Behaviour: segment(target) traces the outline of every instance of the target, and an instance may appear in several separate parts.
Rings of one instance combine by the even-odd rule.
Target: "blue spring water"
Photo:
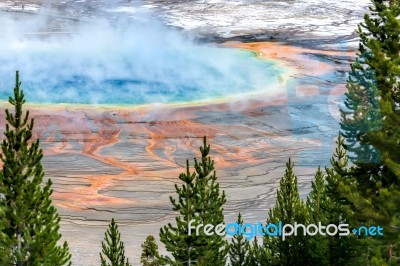
[[[61,103],[84,104],[113,104],[122,105],[158,103],[191,102],[195,101],[210,100],[217,97],[232,96],[238,94],[256,92],[264,92],[278,87],[278,77],[285,71],[272,62],[256,59],[253,53],[245,51],[238,51],[231,49],[213,48],[210,53],[215,53],[214,49],[223,54],[219,59],[217,54],[206,56],[213,56],[216,64],[207,64],[199,60],[189,60],[186,70],[181,60],[179,67],[175,65],[167,70],[158,79],[156,74],[150,72],[148,76],[138,75],[134,69],[135,65],[124,61],[124,71],[133,73],[130,75],[105,75],[99,78],[89,74],[94,69],[88,69],[88,73],[79,71],[62,74],[64,67],[74,70],[74,66],[65,66],[60,69],[48,67],[47,78],[42,74],[47,70],[40,66],[36,72],[33,65],[27,67],[23,65],[5,68],[1,66],[0,99],[6,99],[12,93],[14,70],[19,68],[23,83],[22,87],[25,92],[27,100],[34,103]],[[218,66],[218,60],[223,60],[227,57],[231,60],[227,69],[221,70]],[[191,73],[185,78],[186,71]],[[42,64],[47,65],[44,59]],[[54,73],[58,71],[62,73]]]
[[[0,41],[0,99],[5,100],[12,92],[15,70],[19,70],[24,91],[28,102],[35,103],[51,103],[123,105],[134,105],[156,103],[168,103],[202,101],[228,96],[232,96],[250,93],[273,93],[279,86],[279,78],[286,70],[271,61],[257,59],[254,53],[241,50],[213,45],[199,44],[186,39],[176,32],[168,30],[158,25],[137,25],[127,24],[120,28],[113,27],[106,23],[98,23],[79,29],[79,33],[62,36],[39,37],[12,34]]]

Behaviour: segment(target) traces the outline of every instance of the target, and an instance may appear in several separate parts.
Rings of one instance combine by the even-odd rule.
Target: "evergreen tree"
[[[247,266],[249,263],[249,257],[250,245],[245,236],[239,232],[232,238],[232,241],[230,247],[229,254],[231,266]],[[243,226],[243,220],[241,215],[239,212],[237,223],[239,226]]]
[[[253,244],[249,246],[249,253],[247,266],[266,266],[270,265],[269,260],[270,257],[267,250],[262,247],[263,246],[260,247],[258,243],[257,237],[255,235],[254,239]]]
[[[359,55],[355,62],[351,65],[351,69],[346,87],[348,91],[345,93],[346,99],[344,103],[346,108],[340,110],[342,118],[341,124],[342,134],[346,139],[346,149],[351,153],[350,157],[355,164],[362,165],[365,169],[369,168],[373,169],[380,160],[380,152],[366,140],[364,136],[368,133],[382,129],[382,122],[378,98],[378,93],[376,85],[375,72],[370,68],[365,66],[365,61],[371,55],[363,50],[363,54],[357,54]]]
[[[2,153],[0,157],[3,165],[0,174],[0,213],[1,217],[0,224],[0,237],[1,245],[0,250],[2,254],[1,265],[69,265],[70,255],[66,241],[62,246],[57,245],[61,237],[59,230],[60,218],[56,209],[52,204],[51,196],[52,192],[50,178],[43,184],[44,173],[41,161],[43,155],[39,145],[39,140],[32,140],[32,132],[34,124],[34,119],[29,120],[29,111],[24,113],[22,106],[25,102],[24,93],[20,88],[19,73],[16,71],[16,80],[13,97],[9,97],[9,102],[14,108],[14,114],[7,109],[5,110],[7,122],[3,141],[1,145]]]
[[[203,146],[199,148],[202,156],[200,163],[195,158],[195,172],[191,173],[189,167],[189,163],[187,160],[186,173],[180,174],[179,179],[185,183],[181,186],[175,185],[175,189],[178,196],[178,201],[171,196],[170,199],[174,211],[178,211],[180,215],[175,218],[176,225],[169,224],[160,229],[160,240],[164,243],[166,250],[170,252],[173,258],[166,256],[161,257],[160,263],[170,265],[206,265],[211,262],[216,265],[225,265],[228,249],[228,245],[222,236],[216,234],[209,236],[205,235],[203,230],[199,230],[199,235],[195,236],[195,230],[188,231],[189,221],[194,220],[192,226],[211,224],[215,226],[224,222],[223,209],[223,205],[226,201],[225,193],[220,191],[214,167],[214,162],[209,156],[210,147],[207,143],[204,136]]]
[[[351,73],[346,103],[348,108],[342,112],[342,125],[343,133],[350,147],[369,147],[370,149],[352,159],[355,165],[349,178],[340,188],[342,193],[351,202],[346,209],[351,215],[353,224],[363,225],[381,225],[384,229],[384,237],[364,240],[367,245],[364,254],[368,259],[368,263],[379,263],[384,259],[385,263],[399,263],[398,259],[399,255],[400,213],[400,161],[400,71],[400,0],[372,0],[371,12],[365,15],[364,22],[360,24],[358,31],[360,38],[358,59],[351,69],[356,69],[359,76],[370,76],[366,86],[361,79]],[[353,95],[362,95],[365,91],[369,92],[370,98],[365,98],[362,104],[366,108],[357,108],[357,98]],[[357,116],[365,116],[365,130],[358,127],[356,122],[352,124]],[[378,115],[368,116],[368,110],[372,110]],[[376,160],[364,160],[371,157]],[[356,136],[356,138],[349,138],[349,136]]]
[[[324,175],[319,166],[315,176],[315,180],[311,182],[311,190],[307,198],[306,204],[307,208],[310,213],[310,219],[313,223],[318,222],[325,222],[325,214],[324,210],[326,205],[327,200],[325,188],[326,188],[325,179]]]
[[[175,218],[176,222],[176,226],[174,226],[170,223],[166,226],[160,229],[160,239],[164,244],[167,251],[171,252],[174,259],[167,257],[161,257],[161,261],[162,265],[170,264],[171,265],[189,265],[196,260],[199,255],[200,247],[196,249],[196,245],[206,245],[198,242],[194,234],[189,235],[188,228],[189,222],[193,219],[198,219],[196,224],[200,224],[199,217],[195,217],[195,204],[197,200],[197,188],[194,180],[196,177],[196,173],[190,173],[189,164],[187,160],[186,173],[182,173],[178,176],[185,184],[179,187],[175,183],[175,188],[179,198],[178,204],[175,199],[171,197],[170,198],[174,211],[179,211],[180,215]]]
[[[325,191],[326,195],[325,204],[322,204],[325,215],[324,219],[326,224],[333,224],[337,225],[342,224],[350,224],[349,219],[349,214],[346,210],[351,204],[341,191],[340,188],[344,183],[350,181],[351,172],[348,166],[348,158],[346,150],[344,148],[344,139],[339,136],[336,149],[330,161],[331,163],[331,167],[326,169],[326,184]],[[352,236],[342,237],[338,235],[328,237],[327,256],[329,265],[352,265],[357,257],[357,240]]]
[[[141,262],[143,266],[158,266],[160,265],[158,260],[159,256],[158,250],[158,246],[155,240],[155,238],[151,235],[149,235],[141,246],[142,247]]]
[[[306,204],[308,213],[308,222],[311,224],[316,224],[320,223],[323,225],[327,225],[326,213],[328,206],[328,200],[326,194],[326,188],[325,179],[324,175],[319,167],[315,175],[315,179],[312,183],[312,188],[307,198]],[[327,236],[317,234],[317,235],[309,237],[308,244],[308,248],[310,256],[310,265],[329,265],[328,262],[330,260],[328,252],[327,253],[328,241]]]
[[[113,217],[105,234],[104,238],[105,242],[102,242],[102,253],[100,253],[101,266],[131,266],[128,259],[125,256],[125,250],[123,242],[121,240],[121,235],[118,229],[118,226]]]
[[[297,178],[293,172],[293,164],[290,159],[286,166],[285,176],[280,180],[280,186],[277,192],[277,197],[275,205],[269,212],[269,219],[267,220],[267,224],[276,224],[277,226],[280,221],[283,224],[290,224],[294,225],[296,221],[299,224],[306,224],[307,218],[307,211],[304,203],[300,198],[298,190]],[[307,248],[307,240],[303,229],[299,228],[297,232],[297,236],[293,235],[288,237],[284,240],[279,236],[268,236],[267,233],[264,237],[264,248],[268,251],[269,259],[272,265],[288,265],[286,266],[306,265],[310,265],[310,257]]]
[[[8,226],[8,221],[6,217],[5,218],[5,213],[3,209],[1,209],[0,212],[0,261],[0,265],[13,265],[12,262],[14,261],[12,251],[12,246],[11,241],[7,234],[4,233],[4,231]]]

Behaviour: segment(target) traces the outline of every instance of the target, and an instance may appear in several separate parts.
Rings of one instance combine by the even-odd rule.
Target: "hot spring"
[[[49,34],[42,32],[40,28],[43,22],[36,20],[31,23],[22,24],[11,20],[13,23],[3,23],[8,26],[2,33],[2,40],[0,44],[0,100],[6,100],[11,93],[14,83],[14,71],[19,69],[24,90],[28,103],[51,103],[122,105],[135,105],[157,103],[195,102],[232,97],[241,97],[251,94],[273,94],[279,87],[280,81],[285,69],[275,62],[257,59],[255,53],[208,44],[199,44],[178,32],[161,25],[142,20],[114,23],[107,21],[96,21],[75,27],[64,34]]]

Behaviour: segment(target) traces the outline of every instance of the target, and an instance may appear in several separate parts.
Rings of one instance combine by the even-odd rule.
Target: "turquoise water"
[[[97,23],[79,27],[79,33],[44,37],[32,35],[6,35],[0,43],[0,100],[5,100],[12,92],[15,70],[19,70],[27,101],[33,103],[61,103],[84,104],[129,105],[202,101],[229,96],[235,96],[250,93],[273,93],[279,87],[279,77],[285,70],[273,62],[257,59],[254,53],[237,49],[205,44],[199,44],[185,38],[179,33],[157,25],[147,24],[141,25],[125,24],[121,27],[111,26],[107,23]]]

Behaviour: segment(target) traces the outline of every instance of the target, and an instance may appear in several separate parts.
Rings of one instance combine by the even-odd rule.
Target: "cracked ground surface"
[[[0,15],[9,14],[23,20],[25,16],[43,14],[51,18],[44,30],[51,32],[62,32],[66,24],[82,23],[93,17],[134,16],[137,11],[151,10],[153,18],[201,39],[220,42],[230,40],[267,40],[272,37],[295,45],[282,44],[243,44],[236,42],[228,44],[239,48],[252,50],[260,57],[273,58],[295,70],[289,79],[282,81],[282,92],[273,99],[261,96],[240,101],[187,106],[143,107],[139,108],[55,106],[29,106],[36,120],[35,137],[40,138],[44,154],[43,163],[48,177],[52,178],[54,191],[53,198],[62,216],[62,231],[64,238],[68,240],[73,257],[73,265],[98,265],[100,245],[108,222],[113,216],[119,223],[129,258],[134,263],[139,263],[140,245],[148,234],[158,235],[159,227],[175,219],[168,198],[174,194],[174,184],[178,182],[178,174],[184,170],[185,160],[198,156],[202,136],[207,135],[211,144],[211,155],[215,161],[221,186],[226,192],[228,201],[225,209],[226,221],[233,222],[239,210],[247,222],[251,223],[265,220],[268,208],[274,203],[275,193],[289,156],[294,161],[302,197],[307,196],[316,166],[328,164],[339,128],[338,121],[338,105],[344,89],[345,72],[354,53],[354,30],[366,9],[367,1],[330,1],[326,0],[272,1],[225,1],[219,0],[189,1],[141,1],[98,1],[33,1],[26,1],[22,11],[21,1],[0,1]],[[0,111],[1,131],[4,127],[4,111]]]

